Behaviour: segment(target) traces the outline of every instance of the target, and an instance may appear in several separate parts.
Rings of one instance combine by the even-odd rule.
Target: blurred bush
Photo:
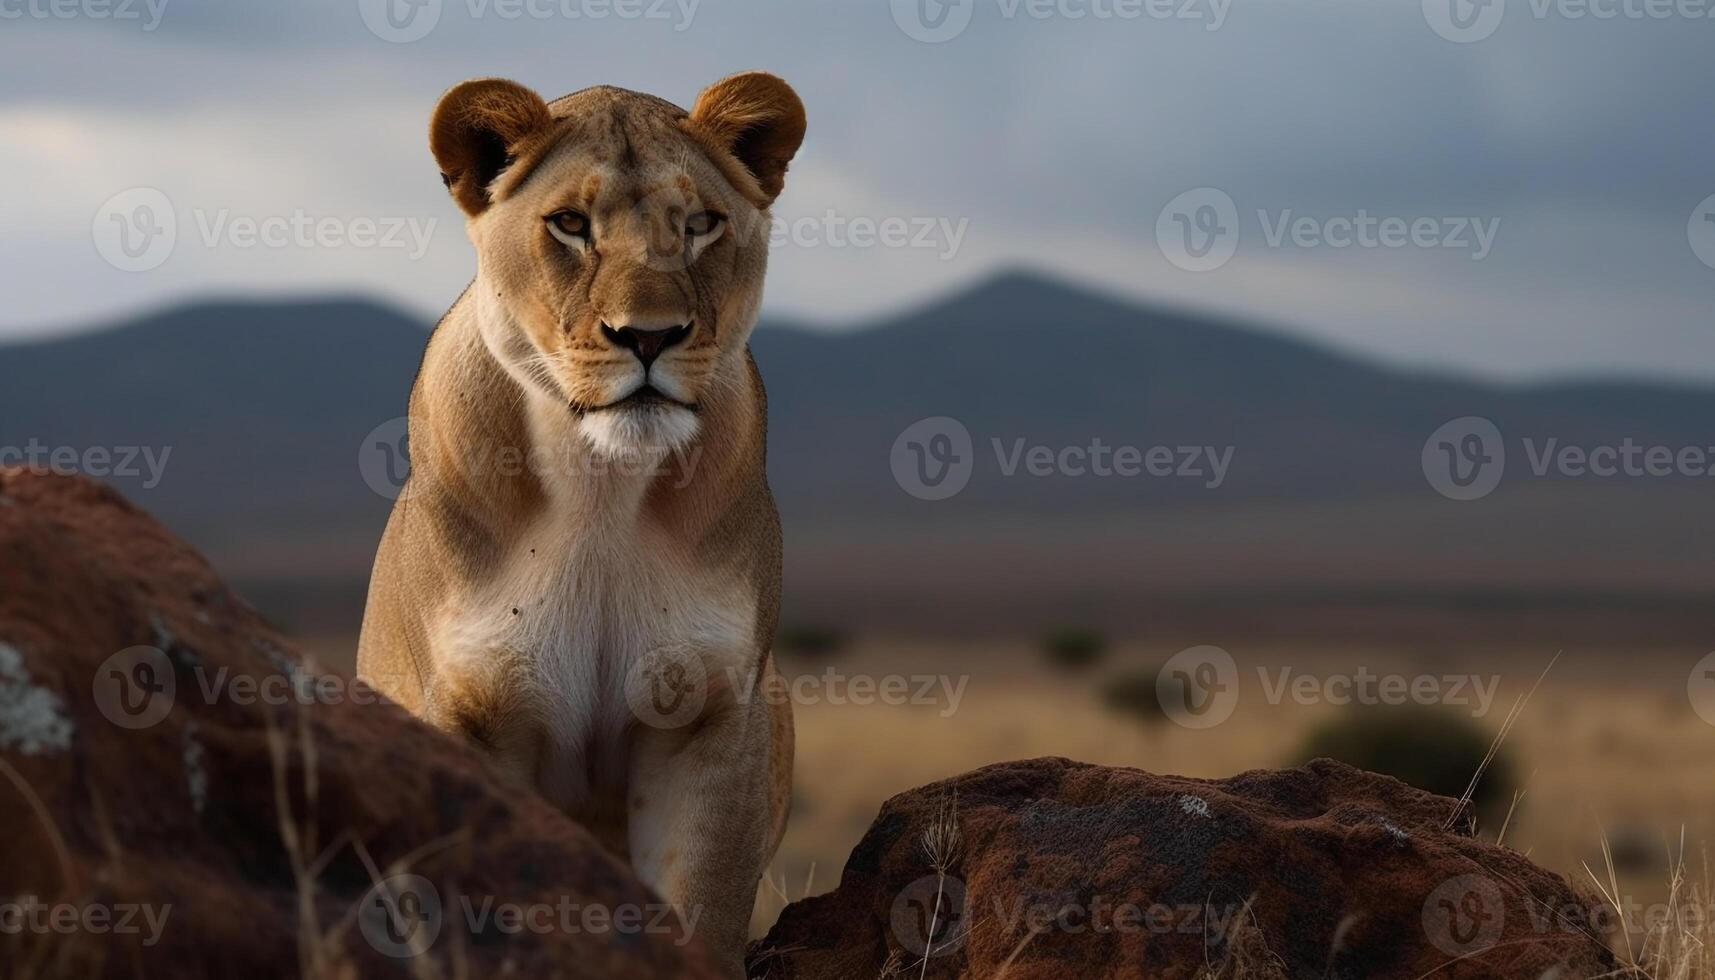
[[[1640,875],[1668,867],[1673,850],[1669,838],[1641,823],[1627,821],[1605,830],[1610,859],[1618,873]],[[1602,867],[1600,856],[1589,862],[1595,867]]]
[[[1097,631],[1080,628],[1068,628],[1056,631],[1045,638],[1043,642],[1044,655],[1052,666],[1065,671],[1080,671],[1092,667],[1102,659],[1106,650],[1106,639]]]
[[[1103,685],[1101,694],[1104,705],[1113,712],[1131,717],[1150,727],[1157,725],[1167,717],[1158,697],[1156,687],[1156,671],[1136,671],[1117,675]]]
[[[828,627],[809,625],[789,625],[781,628],[777,637],[776,648],[791,656],[806,659],[825,660],[839,653],[846,646],[847,636],[841,631]]]
[[[1401,706],[1355,706],[1313,728],[1296,754],[1299,763],[1326,756],[1366,770],[1389,775],[1422,789],[1453,798],[1460,797],[1483,761],[1494,735],[1466,713],[1432,706],[1405,705]],[[1479,817],[1479,828],[1495,831],[1504,819],[1516,789],[1515,768],[1503,743],[1472,795]]]

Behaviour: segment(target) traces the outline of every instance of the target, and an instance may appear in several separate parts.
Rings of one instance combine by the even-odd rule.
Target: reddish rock
[[[0,974],[24,977],[531,977],[601,978],[713,976],[653,896],[587,834],[542,801],[497,783],[469,749],[425,727],[350,680],[306,662],[224,586],[196,553],[118,495],[84,479],[0,470]],[[388,880],[396,893],[392,919],[374,883]]]
[[[888,800],[847,863],[837,891],[788,906],[769,936],[754,947],[752,976],[796,980],[846,980],[887,976],[1023,980],[1247,978],[1513,980],[1594,978],[1616,968],[1604,944],[1590,933],[1589,899],[1520,855],[1445,828],[1460,804],[1326,759],[1295,770],[1248,772],[1222,781],[1179,778],[1053,759],[998,764]]]

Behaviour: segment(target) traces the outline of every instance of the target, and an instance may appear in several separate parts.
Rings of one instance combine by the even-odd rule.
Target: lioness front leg
[[[478,656],[444,660],[425,690],[421,715],[425,721],[480,751],[495,774],[521,788],[534,789],[538,783],[542,728],[536,702],[525,683],[523,661],[514,651],[506,650]]]
[[[699,937],[728,975],[741,978],[749,922],[771,839],[769,776],[772,745],[769,714],[760,698],[747,703],[712,705],[698,718],[678,729],[640,725],[633,746],[628,807],[631,860],[637,874],[675,907],[687,929]]]

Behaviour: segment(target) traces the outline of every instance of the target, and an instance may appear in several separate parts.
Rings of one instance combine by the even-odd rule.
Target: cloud
[[[808,3],[774,0],[440,0],[433,30],[416,42],[390,43],[365,22],[361,0],[260,4],[170,0],[153,32],[117,21],[23,19],[7,23],[10,56],[0,65],[0,168],[28,192],[10,197],[0,258],[13,275],[3,335],[75,325],[206,292],[363,290],[435,316],[468,281],[474,260],[424,147],[426,115],[441,90],[464,76],[508,74],[553,95],[602,81],[651,91],[688,105],[700,87],[731,71],[762,66],[790,78],[811,108],[810,136],[777,210],[789,227],[815,224],[823,231],[785,240],[772,257],[769,311],[835,326],[862,322],[1016,263],[1042,266],[1143,297],[1240,314],[1399,363],[1456,367],[1504,376],[1615,370],[1715,376],[1715,344],[1705,328],[1715,279],[1686,241],[1692,208],[1714,191],[1715,130],[1699,124],[1715,75],[1704,36],[1715,21],[1571,18],[1552,0],[1513,0],[1492,38],[1466,46],[1438,38],[1415,1],[1384,5],[1346,0],[1233,0],[1219,29],[1177,16],[1184,3],[1144,5],[1158,13],[1116,19],[1116,0],[970,0],[970,26],[946,44],[920,44],[899,28],[888,3]],[[1272,245],[1262,226],[1287,214],[1326,229],[1358,216],[1499,222],[1492,252],[1478,262],[1447,249]],[[201,233],[222,213],[231,218],[434,221],[424,252],[356,247],[248,247]],[[158,187],[173,203],[181,236],[169,259],[150,272],[123,273],[102,260],[91,238],[104,201],[131,187]],[[1244,228],[1233,260],[1212,272],[1187,273],[1166,262],[1155,233],[1166,203],[1196,187],[1217,187],[1231,198]],[[909,228],[919,245],[834,244],[829,227],[862,228]]]

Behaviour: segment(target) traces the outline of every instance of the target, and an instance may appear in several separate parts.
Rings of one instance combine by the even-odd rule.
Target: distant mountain
[[[1197,479],[1004,478],[993,440],[1008,454],[1022,438],[1027,446],[1087,446],[1096,438],[1110,447],[1232,446],[1230,473],[1219,489],[1221,498],[1338,499],[1427,489],[1419,460],[1427,436],[1452,418],[1488,417],[1507,435],[1558,436],[1562,443],[1590,445],[1632,437],[1665,445],[1699,445],[1715,436],[1715,390],[1614,383],[1510,387],[1390,370],[1286,337],[1183,312],[1148,309],[1028,274],[1012,274],[875,328],[847,334],[762,333],[753,345],[771,395],[772,473],[786,502],[832,515],[853,508],[906,508],[913,502],[895,487],[887,462],[893,441],[908,424],[930,415],[957,418],[971,433],[979,462],[960,503],[1004,509],[1107,506],[1159,499],[1207,499],[1211,492]]]
[[[375,426],[401,415],[428,334],[425,324],[390,308],[360,300],[305,302],[219,302],[182,307],[60,339],[0,347],[0,448],[84,451],[99,446],[113,457],[90,468],[118,467],[133,446],[148,451],[129,461],[136,475],[114,475],[108,480],[200,546],[263,607],[284,621],[317,620],[331,607],[338,622],[350,622],[362,601],[361,582],[391,503],[368,488],[358,469],[359,444]],[[147,464],[165,457],[156,481]]]
[[[1101,618],[1142,589],[1344,589],[1503,581],[1513,588],[1707,592],[1707,482],[1534,479],[1517,445],[1520,437],[1584,447],[1632,441],[1670,447],[1715,445],[1715,390],[1620,382],[1511,387],[1387,369],[1273,333],[1177,311],[1150,309],[1026,273],[1004,275],[916,312],[860,330],[829,334],[764,324],[752,341],[770,396],[770,476],[788,525],[789,594],[809,616],[939,616],[936,595],[980,618],[1032,606]],[[146,447],[170,455],[155,487],[146,471],[111,481],[194,540],[277,617],[335,630],[354,624],[368,563],[390,503],[365,484],[358,454],[368,432],[402,415],[428,326],[390,308],[363,301],[200,303],[61,339],[0,347],[0,447]],[[1420,468],[1425,439],[1450,418],[1488,417],[1508,438],[1508,480],[1488,500],[1458,504],[1433,493]],[[952,500],[921,500],[900,489],[894,445],[908,425],[934,415],[955,418],[972,438],[969,484]],[[1204,456],[1199,477],[1031,475],[1018,453],[1054,453],[1098,441],[1108,447],[1164,448],[1179,468],[1182,446],[1230,453],[1219,488]]]

